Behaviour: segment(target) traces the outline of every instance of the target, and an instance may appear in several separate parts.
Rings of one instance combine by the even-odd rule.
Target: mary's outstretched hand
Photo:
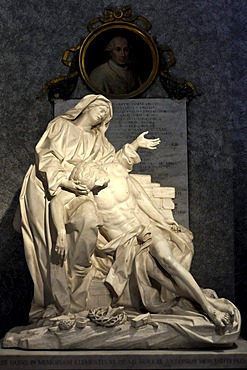
[[[135,149],[136,150],[139,148],[145,148],[153,150],[157,148],[157,145],[159,145],[161,141],[160,138],[150,139],[145,138],[145,134],[146,136],[149,132],[150,131],[145,131],[136,138],[132,143],[132,145]]]

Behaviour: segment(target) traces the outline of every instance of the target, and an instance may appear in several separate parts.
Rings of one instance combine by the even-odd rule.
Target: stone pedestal
[[[242,339],[238,339],[232,348],[228,349],[200,350],[147,350],[143,351],[131,350],[125,351],[121,350],[111,351],[31,351],[25,351],[18,349],[0,349],[0,370],[77,370],[107,370],[112,369],[117,370],[132,369],[134,370],[157,369],[242,369],[247,368],[247,342]]]

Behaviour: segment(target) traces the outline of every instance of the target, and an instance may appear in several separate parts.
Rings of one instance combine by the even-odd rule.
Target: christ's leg
[[[152,233],[152,245],[148,248],[150,249],[150,253],[159,263],[172,278],[174,280],[180,291],[182,296],[198,303],[213,322],[218,326],[225,326],[231,323],[231,319],[230,314],[226,311],[215,308],[207,299],[193,277],[190,272],[185,269],[174,257],[169,244],[162,234],[159,229],[155,229],[154,233]]]

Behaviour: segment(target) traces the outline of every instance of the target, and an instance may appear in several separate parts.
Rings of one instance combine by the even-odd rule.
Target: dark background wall
[[[246,40],[247,2],[243,0],[137,0],[128,2],[134,14],[142,15],[152,23],[151,33],[159,45],[168,44],[174,52],[178,62],[171,72],[178,77],[193,82],[199,94],[188,106],[189,199],[190,203],[190,227],[195,237],[195,254],[192,271],[200,286],[214,288],[218,294],[233,301],[241,311],[243,320],[242,336],[247,339],[246,318],[246,273],[247,267],[246,232],[247,228],[246,211],[247,144],[246,103]],[[1,36],[1,79],[0,96],[1,102],[0,169],[0,218],[0,338],[11,327],[27,323],[29,306],[32,296],[32,284],[25,261],[21,237],[13,230],[12,221],[17,204],[20,187],[29,164],[34,161],[34,147],[53,115],[53,108],[46,96],[38,97],[45,82],[68,72],[61,59],[65,50],[78,45],[87,34],[86,26],[91,19],[101,15],[106,6],[121,7],[127,4],[122,1],[109,2],[105,1],[63,0],[0,0]],[[150,97],[163,97],[164,93],[158,79],[146,94]],[[79,98],[88,93],[87,87],[81,81],[72,97]]]

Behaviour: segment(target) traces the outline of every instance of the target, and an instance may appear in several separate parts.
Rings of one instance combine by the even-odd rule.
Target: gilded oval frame
[[[79,57],[79,66],[81,75],[88,87],[93,91],[97,93],[102,94],[109,98],[115,98],[119,99],[128,98],[132,98],[140,95],[147,90],[154,80],[158,72],[159,64],[159,55],[157,47],[153,39],[145,30],[134,24],[127,22],[116,22],[109,24],[103,24],[91,32],[84,40],[80,48]],[[131,51],[135,57],[136,67],[142,78],[142,84],[135,90],[125,94],[110,94],[101,90],[90,82],[89,75],[93,69],[104,62],[105,58],[104,49],[112,37],[120,35],[127,38],[130,44]]]

